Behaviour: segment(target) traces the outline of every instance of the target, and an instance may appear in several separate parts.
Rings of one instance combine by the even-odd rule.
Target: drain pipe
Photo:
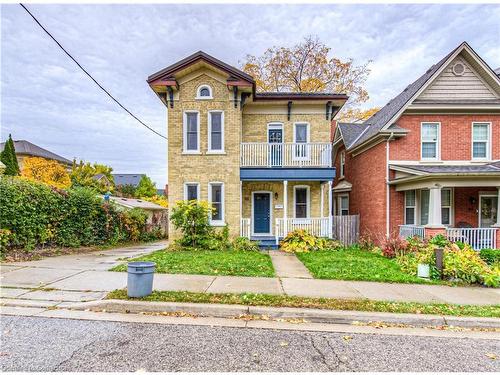
[[[395,133],[391,132],[389,137],[386,142],[386,238],[390,238],[390,196],[389,175],[389,171],[390,141],[394,139],[394,134]]]

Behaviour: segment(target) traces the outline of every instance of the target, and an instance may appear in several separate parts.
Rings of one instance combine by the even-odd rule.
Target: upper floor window
[[[345,176],[345,151],[342,151],[340,154],[340,176],[341,178]]]
[[[224,113],[221,111],[209,111],[208,116],[208,131],[209,135],[208,142],[208,151],[216,153],[220,152],[220,153],[224,152]]]
[[[307,144],[309,140],[309,123],[294,123],[294,136],[293,140],[295,144],[295,154],[294,152],[296,158],[306,158],[308,155]]]
[[[198,87],[196,99],[212,99],[212,90],[210,86],[206,85],[201,85],[203,86]]]
[[[472,123],[472,159],[486,160],[490,160],[490,123]]]
[[[421,158],[424,160],[439,160],[439,137],[440,133],[439,128],[440,123],[421,123]]]
[[[185,153],[198,153],[200,150],[199,146],[200,142],[199,114],[199,112],[195,111],[188,111],[184,113],[183,136],[183,149]]]

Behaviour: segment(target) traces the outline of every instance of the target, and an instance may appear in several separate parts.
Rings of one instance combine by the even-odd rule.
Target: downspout
[[[390,196],[389,175],[389,171],[390,141],[394,138],[394,134],[395,133],[391,132],[389,137],[386,142],[386,238],[390,238]]]

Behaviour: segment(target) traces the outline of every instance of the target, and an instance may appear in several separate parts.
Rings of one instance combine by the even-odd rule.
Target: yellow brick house
[[[180,200],[200,199],[210,201],[215,209],[210,222],[215,226],[228,226],[232,236],[243,236],[259,241],[264,245],[272,245],[295,228],[304,228],[319,236],[331,236],[332,220],[332,205],[331,186],[336,172],[332,163],[331,120],[348,99],[347,95],[330,93],[304,93],[256,92],[255,80],[245,73],[205,53],[200,51],[148,77],[148,83],[167,108],[168,150],[168,194],[171,205]],[[179,234],[172,230],[171,234],[174,238]]]

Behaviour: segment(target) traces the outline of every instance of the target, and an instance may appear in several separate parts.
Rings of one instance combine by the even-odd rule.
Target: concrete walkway
[[[473,287],[453,287],[434,285],[396,284],[370,282],[311,279],[309,273],[300,266],[296,258],[273,252],[272,257],[279,277],[273,278],[220,276],[155,274],[154,289],[159,290],[203,292],[210,293],[241,293],[245,292],[312,297],[318,297],[348,299],[367,299],[389,301],[422,302],[435,302],[459,304],[500,304],[500,289]],[[165,242],[157,243],[77,255],[71,255],[49,258],[37,261],[2,264],[0,280],[2,304],[22,303],[28,306],[67,306],[73,303],[101,299],[109,291],[126,287],[127,273],[106,271],[111,267],[124,262],[129,258],[155,251],[167,247]]]
[[[292,253],[287,253],[279,251],[270,251],[269,253],[275,270],[276,276],[282,278],[299,278],[312,279],[312,276],[308,270],[300,260]]]

